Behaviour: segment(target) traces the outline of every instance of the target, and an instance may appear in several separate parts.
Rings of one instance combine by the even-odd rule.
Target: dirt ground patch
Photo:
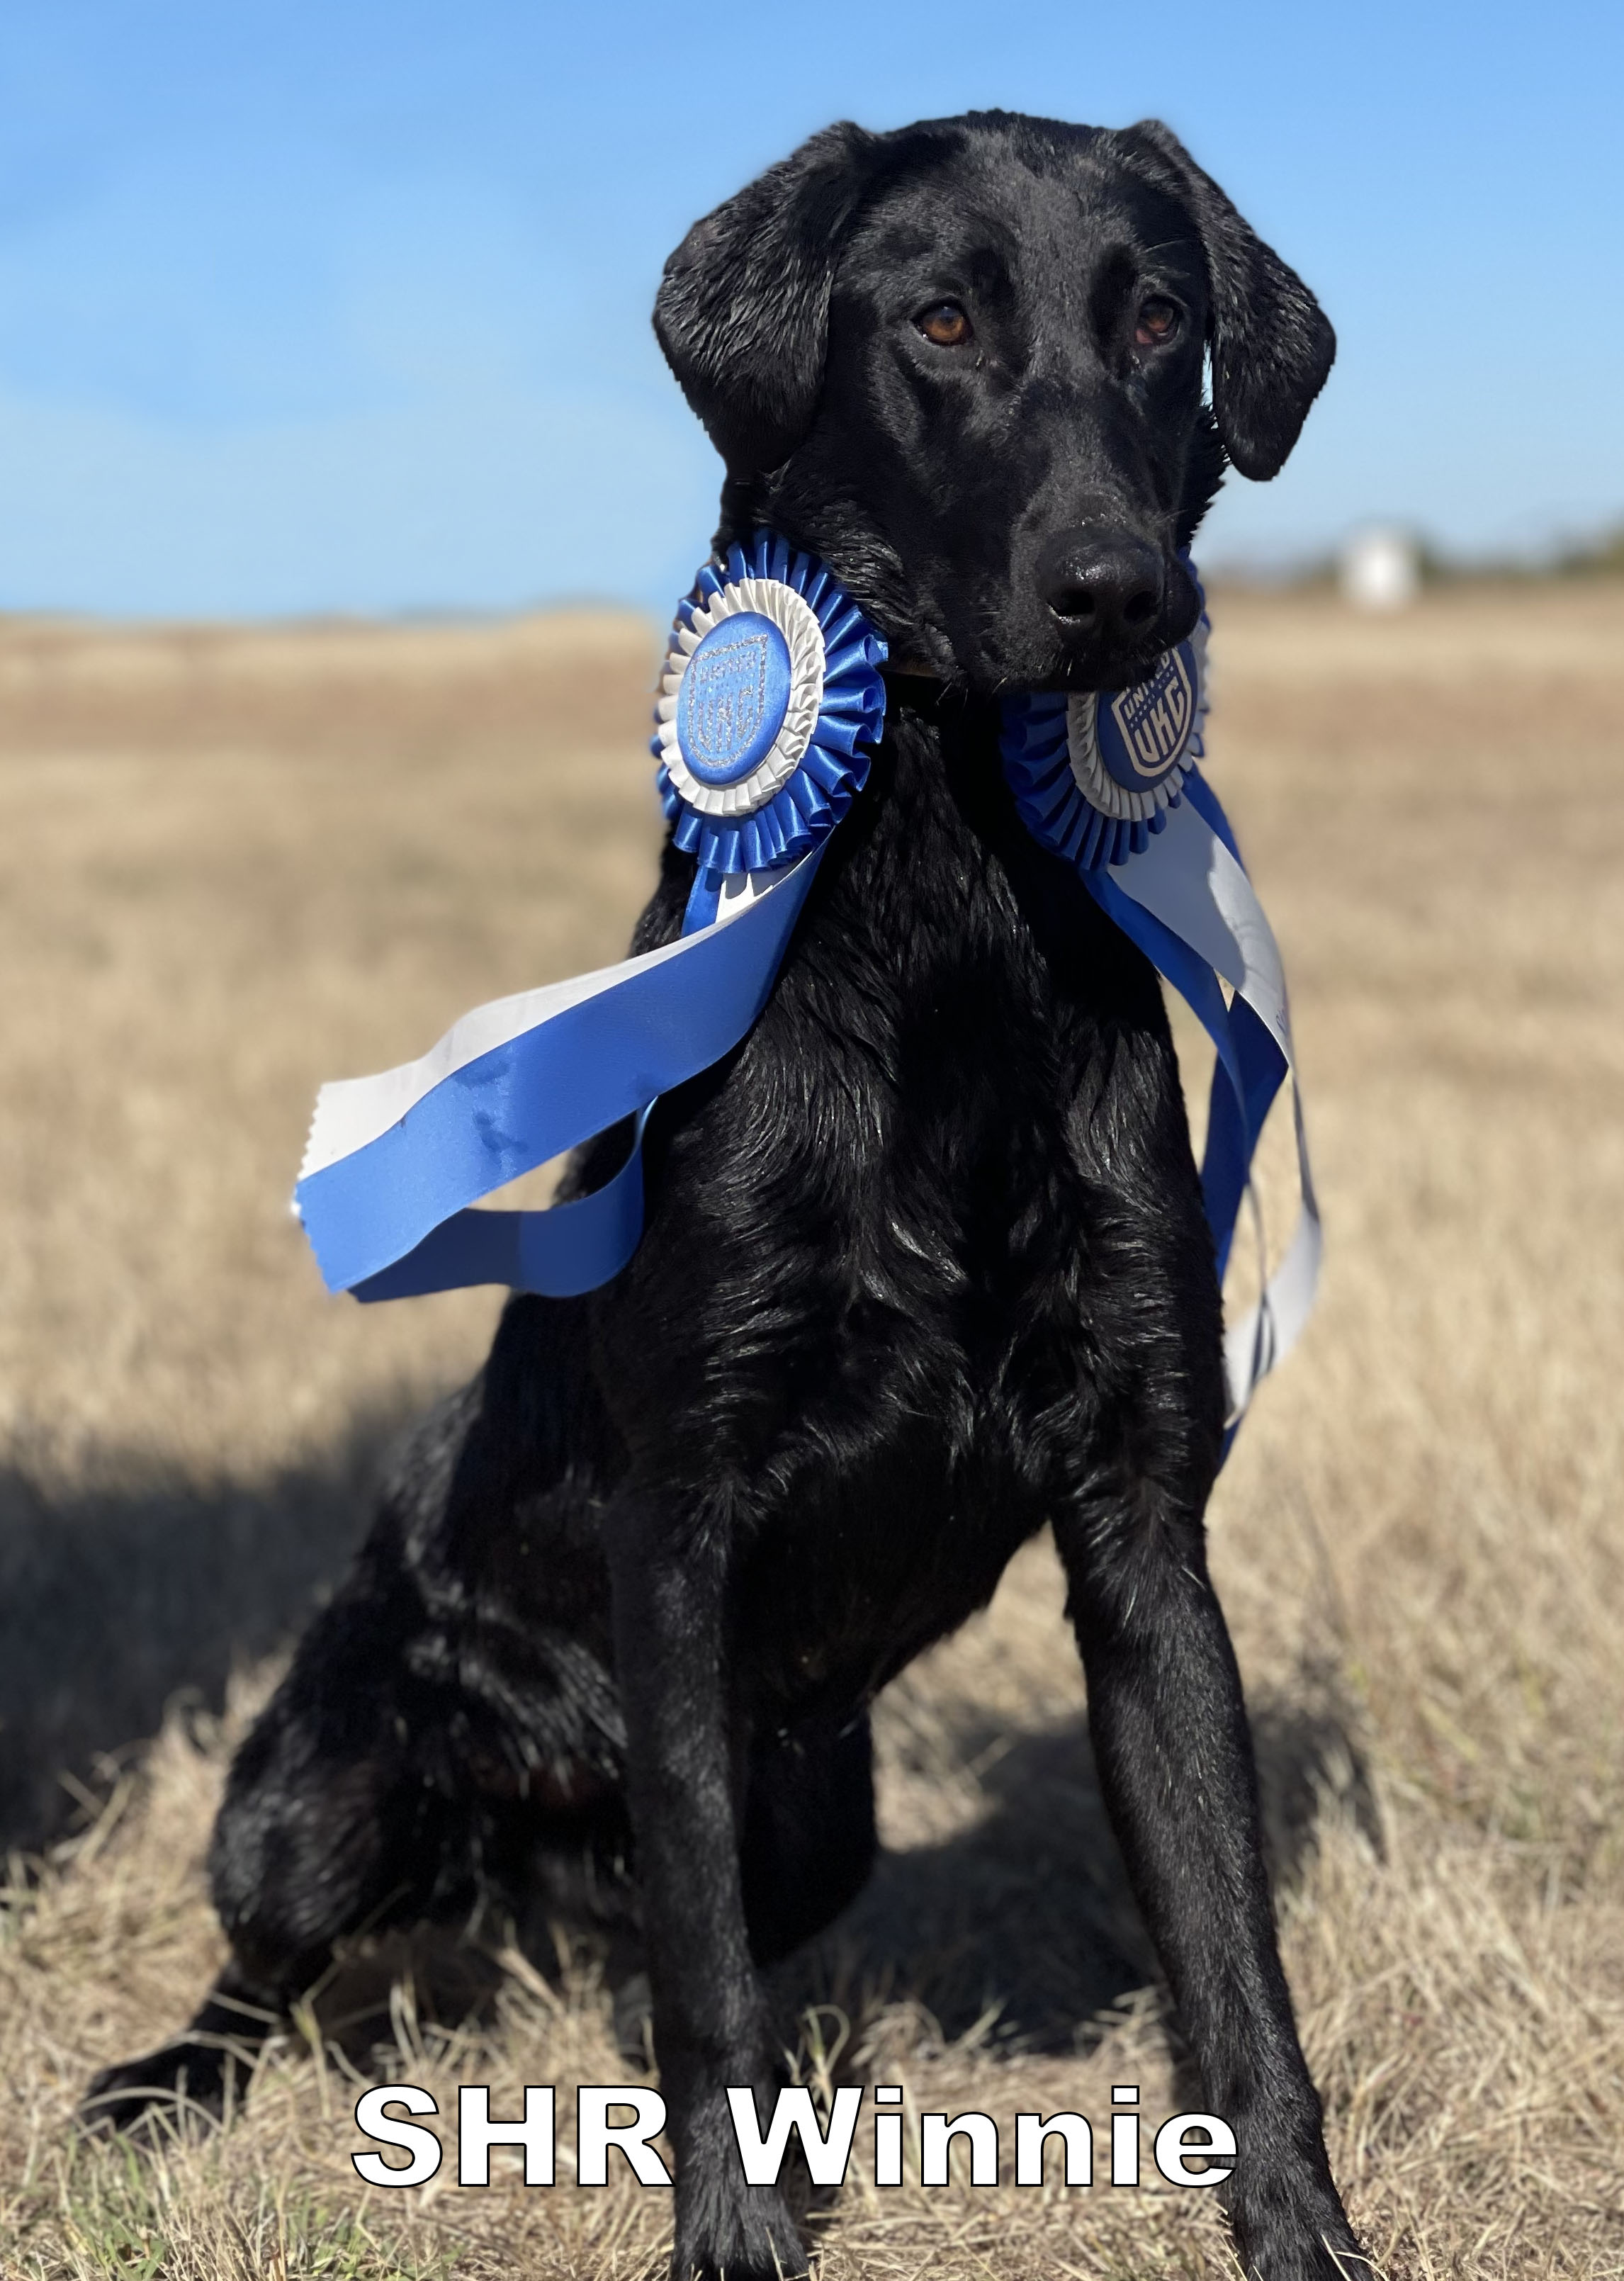
[[[0,1841],[55,1852],[15,1863],[0,1957],[0,2274],[12,2276],[643,2276],[669,2241],[668,2199],[634,2187],[529,2189],[499,2160],[491,2190],[367,2188],[350,2167],[358,2083],[483,2081],[514,2113],[522,2084],[624,2081],[590,1959],[466,1958],[460,2009],[421,1956],[375,1960],[396,2047],[374,2059],[319,2013],[270,2058],[238,2128],[146,2166],[73,2142],[67,2118],[85,2076],[178,2024],[219,1954],[200,1865],[226,1753],[288,1631],[345,1556],[379,1443],[414,1406],[477,1365],[498,1303],[482,1292],[366,1311],[323,1297],[286,1204],[316,1083],[418,1053],[466,1006],[619,955],[658,844],[644,727],[655,636],[607,615],[479,627],[132,634],[16,622],[0,630],[0,955],[7,987],[0,1213]],[[1624,2275],[1624,1535],[1619,1515],[1624,1279],[1624,591],[1603,585],[1444,594],[1392,621],[1356,620],[1326,598],[1219,597],[1211,771],[1235,819],[1291,970],[1329,1250],[1322,1306],[1302,1351],[1260,1399],[1215,1500],[1214,1557],[1259,1730],[1287,1961],[1349,2203],[1386,2272],[1405,2277]],[[1017,2110],[1080,2107],[1102,2140],[1113,2084],[1136,2082],[1151,2118],[1192,2103],[1098,1803],[1053,1556],[1040,1544],[1018,1561],[990,1612],[892,1689],[879,1713],[885,1860],[870,1895],[781,1991],[808,2072],[902,2080],[912,2109],[985,2107],[1001,2122],[1009,2174]],[[827,2278],[1180,2275],[1225,2269],[1210,2198],[1162,2190],[875,2187],[862,2177],[816,2222]]]

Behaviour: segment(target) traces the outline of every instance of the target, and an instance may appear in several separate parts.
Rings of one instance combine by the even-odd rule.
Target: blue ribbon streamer
[[[1215,970],[1164,923],[1123,892],[1105,869],[1081,875],[1094,900],[1190,1006],[1217,1049],[1202,1171],[1203,1203],[1213,1240],[1220,1281],[1226,1271],[1241,1205],[1249,1185],[1250,1166],[1270,1108],[1288,1073],[1287,1063],[1273,1038],[1243,998],[1227,1001]],[[1233,836],[1215,796],[1203,785],[1217,822],[1204,804],[1195,803],[1233,852]]]
[[[642,1237],[644,1213],[642,1140],[649,1110],[645,1109],[637,1118],[629,1157],[623,1168],[591,1195],[538,1210],[460,1210],[431,1231],[429,1236],[391,1266],[352,1287],[352,1296],[367,1304],[487,1283],[559,1298],[578,1295],[597,1287],[630,1262]]]
[[[765,1003],[820,859],[816,849],[739,915],[687,937],[675,955],[630,973],[468,1063],[433,1087],[381,1136],[300,1181],[294,1200],[329,1288],[377,1300],[491,1280],[561,1296],[594,1287],[620,1269],[635,1248],[643,1217],[638,1152],[614,1180],[592,1196],[542,1213],[473,1213],[463,1207],[626,1118],[642,1116],[656,1097],[709,1067],[744,1039]]]

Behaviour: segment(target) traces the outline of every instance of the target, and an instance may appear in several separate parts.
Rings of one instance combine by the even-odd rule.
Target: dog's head
[[[657,334],[682,387],[726,462],[723,537],[765,522],[827,560],[873,611],[897,656],[978,689],[1125,687],[1194,626],[1197,597],[1179,559],[1230,462],[1251,479],[1271,478],[1285,461],[1334,359],[1334,333],[1313,298],[1163,126],[1151,121],[1119,133],[987,112],[876,135],[847,124],[826,129],[695,226],[668,263],[654,311]],[[1210,353],[1211,403],[1203,402],[1203,360]]]

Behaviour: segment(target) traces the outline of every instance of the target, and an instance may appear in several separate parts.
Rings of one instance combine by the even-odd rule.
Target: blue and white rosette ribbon
[[[1150,681],[1118,694],[1025,695],[1004,701],[1003,764],[1023,819],[1038,840],[1072,863],[1096,901],[1194,1009],[1217,1050],[1201,1179],[1221,1280],[1227,1266],[1242,1200],[1251,1195],[1259,1252],[1260,1299],[1225,1335],[1231,1438],[1258,1383],[1295,1345],[1312,1308],[1321,1256],[1321,1231],[1305,1137],[1283,970],[1272,932],[1244,870],[1227,817],[1201,771],[1208,625],[1204,610],[1195,634],[1168,654]],[[1266,1116],[1287,1075],[1291,1075],[1301,1206],[1294,1234],[1274,1272],[1268,1275],[1250,1167]]]
[[[725,881],[770,873],[818,847],[866,781],[870,759],[863,746],[878,738],[883,723],[885,645],[828,568],[769,533],[758,533],[747,551],[734,545],[723,569],[707,564],[678,611],[660,686],[653,744],[661,798],[677,847],[695,855],[699,867],[684,932],[715,916]]]
[[[765,533],[701,572],[674,629],[657,709],[660,789],[678,846],[695,854],[699,866],[679,939],[605,970],[491,1003],[466,1015],[417,1063],[321,1087],[294,1202],[329,1288],[373,1302],[485,1282],[562,1297],[598,1287],[628,1263],[642,1234],[642,1127],[655,1098],[711,1065],[744,1039],[765,1004],[828,835],[863,783],[884,716],[884,644],[828,568]],[[636,1121],[624,1166],[592,1195],[538,1212],[471,1209],[479,1198],[629,1117]]]

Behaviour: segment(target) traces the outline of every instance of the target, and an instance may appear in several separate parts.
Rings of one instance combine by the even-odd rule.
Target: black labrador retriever
[[[219,2105],[227,2055],[320,1975],[345,1934],[539,1893],[642,1929],[677,2172],[676,2273],[754,2281],[803,2269],[801,2241],[779,2194],[742,2178],[724,2090],[776,2084],[758,1971],[828,1923],[865,1881],[875,1845],[867,1707],[908,1661],[986,1604],[1013,1551],[1049,1522],[1066,1572],[1103,1793],[1212,2108],[1239,2136],[1228,2207],[1247,2271],[1272,2281],[1342,2273],[1358,2253],[1334,2188],[1275,1944],[1241,1684],[1203,1553],[1203,1515],[1225,1427],[1219,1295],[1161,990],[1152,968],[1018,821],[998,762],[997,692],[1130,686],[1194,626],[1198,599],[1181,559],[1228,463],[1261,480],[1282,465],[1333,360],[1334,335],[1313,298],[1163,127],[1107,131],[989,112],[878,135],[832,127],[695,226],[667,266],[654,318],[662,348],[727,464],[718,547],[765,525],[830,563],[890,641],[889,713],[868,787],[833,839],[767,1011],[730,1059],[660,1102],[649,1130],[647,1231],[630,1266],[585,1300],[513,1299],[481,1376],[426,1421],[404,1453],[363,1550],[236,1759],[212,1847],[213,1889],[234,1956],[186,2040],[97,2078],[89,2111],[128,2124],[164,2085]],[[677,932],[693,867],[669,845],[637,948]],[[583,1151],[576,1188],[596,1186],[623,1140]]]

